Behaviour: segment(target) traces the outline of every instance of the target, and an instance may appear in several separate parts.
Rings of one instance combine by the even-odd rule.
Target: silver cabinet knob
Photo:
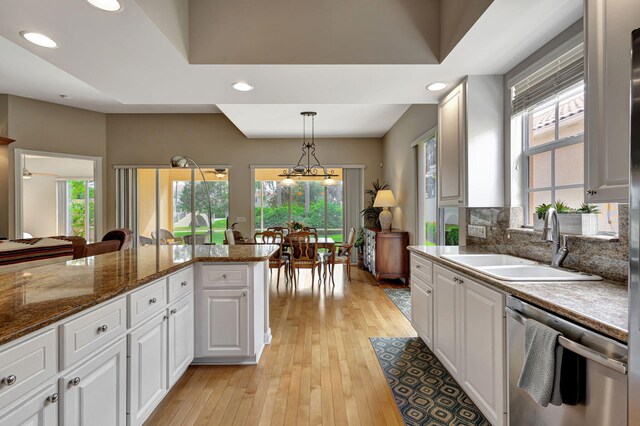
[[[242,297],[246,297],[247,295],[246,291],[245,293],[244,291],[242,294]]]
[[[419,269],[421,268],[421,265],[416,265],[416,268]]]
[[[432,292],[431,290],[427,290],[426,292],[429,296]]]
[[[186,282],[188,281],[182,281],[181,283],[181,287],[186,287],[188,283]]]
[[[588,195],[593,195],[597,194],[597,191],[592,189],[590,189],[586,191]]]
[[[157,302],[157,298],[153,297],[155,298],[151,298],[149,301],[149,304],[155,304]]]
[[[225,274],[224,274],[220,277],[223,277],[221,278],[226,280],[227,279],[227,275]]]
[[[173,315],[177,313],[177,309],[173,308],[175,309],[171,309],[170,314]]]
[[[454,276],[453,281],[457,283],[458,281],[459,283],[459,280],[456,276],[455,278]]]
[[[50,403],[54,403],[58,402],[59,398],[58,392],[53,394],[47,397],[46,401]]]
[[[168,314],[163,316],[163,320],[165,320],[169,319],[169,315]]]
[[[17,377],[14,375],[9,375],[1,380],[0,383],[6,386],[10,386],[14,385],[17,381]]]
[[[74,386],[78,386],[80,384],[81,380],[79,377],[75,377],[69,381],[69,385]]]
[[[99,326],[97,330],[99,333],[102,332],[106,332],[108,329],[108,325],[104,324],[106,325]]]

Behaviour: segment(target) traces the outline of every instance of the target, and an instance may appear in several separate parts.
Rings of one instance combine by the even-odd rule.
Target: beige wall
[[[9,196],[8,191],[9,159],[9,149],[7,145],[0,145],[0,237],[9,237],[8,228],[9,224],[8,213]],[[8,95],[0,94],[0,136],[9,137],[8,132]]]
[[[240,231],[246,234],[250,233],[251,207],[253,188],[250,165],[278,166],[298,161],[300,149],[300,139],[247,139],[223,114],[109,114],[107,118],[107,167],[108,172],[107,189],[107,228],[115,227],[115,173],[112,165],[150,165],[167,164],[171,156],[178,154],[192,157],[201,164],[230,164],[230,216],[234,222],[238,216],[246,217],[247,223],[239,225]],[[364,176],[365,184],[383,176],[380,167],[382,159],[382,140],[377,138],[360,138],[356,139],[322,139],[317,141],[317,155],[324,164],[365,164]]]
[[[410,235],[411,243],[417,243],[416,235],[417,193],[417,165],[416,148],[411,148],[411,143],[417,138],[438,124],[438,108],[436,104],[431,105],[412,105],[388,132],[383,139],[382,149],[384,161],[383,168],[383,178],[388,183],[396,198],[398,206],[393,209],[393,227],[408,231]]]
[[[9,158],[8,199],[1,199],[0,204],[8,213],[9,236],[13,236],[14,220],[14,149],[22,149],[100,157],[105,161],[107,152],[106,145],[106,121],[105,114],[9,95],[8,100],[8,137],[17,140],[10,145],[8,154]],[[103,164],[103,183],[106,176]],[[0,223],[0,237],[3,230]],[[103,217],[105,217],[105,212],[103,203]]]
[[[440,5],[440,61],[442,62],[491,4],[494,0],[441,0]]]
[[[33,237],[52,236],[57,235],[57,216],[56,183],[54,177],[46,176],[33,176],[31,179],[23,181],[23,231],[30,233]],[[17,238],[22,238],[22,236],[17,236]]]

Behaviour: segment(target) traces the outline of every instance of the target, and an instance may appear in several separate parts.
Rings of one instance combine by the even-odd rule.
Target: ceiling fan
[[[26,180],[30,179],[34,176],[53,177],[58,177],[58,175],[56,174],[50,173],[46,173],[32,172],[28,169],[26,164],[27,158],[28,157],[24,157],[24,164],[22,174],[23,179]]]
[[[212,171],[210,170],[204,171],[205,174],[215,174],[215,176],[219,179],[223,179],[228,173],[226,169],[217,168]]]

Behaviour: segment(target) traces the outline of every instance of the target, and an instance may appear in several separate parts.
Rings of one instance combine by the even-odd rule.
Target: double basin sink
[[[493,277],[505,281],[594,281],[603,280],[598,276],[589,274],[560,268],[555,268],[533,261],[512,256],[499,254],[445,254],[441,256],[448,260]]]

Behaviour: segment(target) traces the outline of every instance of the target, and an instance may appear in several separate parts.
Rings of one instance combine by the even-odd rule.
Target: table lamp
[[[397,205],[396,201],[393,194],[391,190],[381,190],[378,191],[374,202],[373,207],[379,208],[383,208],[383,211],[379,215],[379,220],[383,231],[391,229],[392,218],[392,214],[389,209],[389,207],[393,207]]]

